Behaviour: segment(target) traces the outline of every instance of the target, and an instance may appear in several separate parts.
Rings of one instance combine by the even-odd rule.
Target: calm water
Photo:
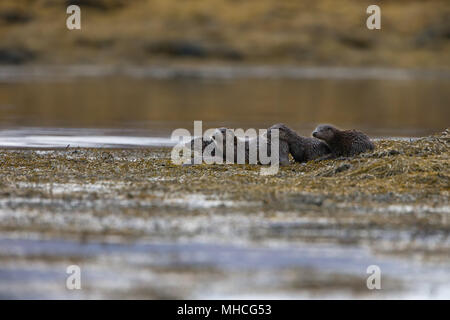
[[[374,136],[419,136],[441,131],[449,126],[450,112],[450,78],[373,79],[337,77],[330,79],[316,78],[250,78],[240,77],[225,79],[188,77],[170,78],[129,77],[124,75],[62,79],[46,79],[42,81],[8,81],[0,78],[0,146],[60,146],[69,144],[73,146],[150,145],[169,144],[169,134],[176,128],[193,129],[193,120],[204,120],[204,129],[212,127],[225,126],[236,128],[265,128],[277,122],[284,122],[302,134],[309,135],[317,123],[333,123],[344,128],[359,128]]]

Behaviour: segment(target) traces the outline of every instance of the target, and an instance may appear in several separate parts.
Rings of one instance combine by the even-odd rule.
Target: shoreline
[[[93,149],[124,149],[159,148],[163,147],[167,148],[171,148],[177,144],[177,141],[172,141],[168,132],[177,128],[159,129],[158,135],[155,135],[142,129],[129,130],[124,135],[124,129],[116,128],[73,128],[51,127],[15,127],[0,129],[0,149],[9,150],[19,149],[30,150],[58,150],[70,148]],[[408,141],[413,142],[421,138],[418,134],[420,131],[416,130],[417,136],[389,136],[383,135],[370,137],[375,141],[385,140],[396,141]],[[423,131],[432,131],[428,130],[423,129]]]
[[[105,149],[117,150],[126,149],[165,148],[170,149],[178,143],[173,141],[168,137],[147,137],[125,136],[102,136],[94,137],[90,136],[86,141],[83,136],[45,136],[48,146],[42,143],[42,136],[25,136],[12,137],[6,136],[0,137],[0,150],[45,150],[82,149],[88,150]],[[412,142],[417,141],[421,137],[375,137],[370,140],[377,141],[387,140],[390,141],[407,141]],[[14,141],[5,142],[5,137],[8,141],[11,137]],[[122,140],[122,142],[117,142],[118,140]],[[40,143],[32,141],[41,141]]]

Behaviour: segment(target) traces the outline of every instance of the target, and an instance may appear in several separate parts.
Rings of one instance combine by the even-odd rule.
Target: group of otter
[[[322,160],[353,156],[366,151],[372,151],[375,147],[373,143],[368,136],[359,131],[353,130],[341,130],[331,125],[319,125],[312,133],[312,137],[306,137],[298,135],[295,131],[283,124],[276,124],[268,128],[265,141],[270,145],[272,130],[277,129],[279,141],[279,165],[287,165],[290,163],[289,158],[289,153],[296,162],[304,163],[313,160]],[[199,138],[191,140],[191,148],[195,149],[195,144],[202,149],[196,151],[204,151],[213,142],[218,149],[223,149],[230,137],[234,140],[231,143],[236,151],[239,140],[234,134],[233,130],[226,128],[219,128],[218,131],[224,139],[219,144],[214,136],[209,139]],[[257,145],[261,143],[260,139],[244,140],[245,148],[245,162],[249,164],[249,152],[252,143]],[[234,162],[237,163],[237,152],[234,152]],[[222,153],[225,161],[225,152]],[[194,142],[198,139],[201,139],[201,141]]]

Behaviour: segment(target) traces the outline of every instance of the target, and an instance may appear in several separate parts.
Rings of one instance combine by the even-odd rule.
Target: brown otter
[[[280,124],[275,124],[267,129],[266,140],[267,138],[267,149],[270,156],[271,146],[272,130],[274,129],[278,129],[278,150],[279,162],[281,166],[290,164],[289,157],[289,139],[286,138],[286,135],[283,129]]]
[[[206,148],[212,143],[218,144],[217,141],[217,134],[221,135],[222,139],[222,147],[226,145],[227,133],[229,137],[234,138],[234,144],[236,144],[236,136],[235,138],[234,133],[231,129],[224,127],[214,129],[216,130],[212,137],[199,137],[191,139],[186,145],[186,146],[191,148],[192,151],[197,152],[203,154]],[[211,149],[211,156],[215,156],[215,149]],[[224,156],[225,161],[225,152],[223,152]]]
[[[237,163],[237,156],[238,140],[235,135],[233,130],[225,127],[220,127],[222,128],[217,128],[215,132],[211,138],[211,141],[216,145],[212,153],[213,157],[215,155],[219,157],[221,154],[221,158],[225,161],[227,160],[227,156],[226,152],[227,152],[228,139],[231,139],[230,146],[232,147],[234,154],[234,158],[229,160],[235,162],[233,163]],[[246,154],[245,155],[245,159],[248,159],[247,149],[245,149]]]
[[[307,162],[314,159],[330,154],[330,149],[326,143],[320,140],[315,138],[305,137],[299,135],[293,130],[287,127],[285,124],[280,123],[274,125],[269,128],[269,132],[272,129],[278,129],[279,131],[280,147],[283,143],[288,146],[288,152],[290,152],[296,162]],[[281,152],[280,157],[281,159]]]
[[[186,146],[190,146],[191,150],[197,152],[202,153],[202,155],[206,147],[212,143],[213,143],[213,140],[210,138],[199,137],[191,139],[191,141],[186,144]],[[198,143],[198,148],[197,146]]]
[[[235,140],[231,144],[236,152],[237,139],[234,134],[232,130],[224,127],[216,129],[214,135],[210,137],[201,137],[193,138],[184,145],[189,148],[193,151],[201,154],[202,156],[206,148],[212,144],[216,144],[215,148],[208,150],[210,156],[215,156],[216,150],[223,150],[222,152],[223,160],[226,160],[226,152],[225,154],[226,149],[227,137]],[[222,142],[219,146],[218,138],[217,134],[222,137],[221,142]]]
[[[209,156],[216,157],[216,149],[218,148],[218,144],[215,138],[216,134],[220,134],[224,137],[221,149],[226,145],[226,134],[229,129],[225,128],[217,128],[215,133],[212,137],[199,137],[193,138],[184,145],[191,150],[191,159],[182,165],[187,166],[194,164],[194,157],[195,159],[194,153],[198,153],[203,157],[205,150]],[[224,151],[223,155],[223,159],[226,160],[226,155]],[[211,146],[211,144],[215,144],[215,147]]]
[[[226,147],[228,139],[233,139],[232,145],[234,146],[234,163],[238,163],[239,160],[248,163],[255,161],[259,162],[261,159],[259,154],[260,150],[259,148],[261,143],[267,144],[267,156],[270,157],[271,155],[271,147],[270,134],[265,137],[258,136],[254,138],[250,138],[240,139],[236,136],[233,130],[226,128],[220,128],[216,131],[222,135],[222,144],[218,143],[216,135],[213,135],[213,140],[216,144],[216,150],[221,150],[223,156],[223,160],[226,160]],[[289,165],[289,148],[287,142],[281,139],[279,141],[279,165]],[[238,152],[240,151],[239,144],[243,144],[244,148],[244,159],[239,159]],[[257,153],[254,160],[250,158],[250,153],[252,149]],[[220,151],[218,152],[220,155]]]
[[[369,150],[374,150],[375,146],[370,140],[368,136],[359,131],[353,130],[340,130],[331,125],[319,125],[312,134],[313,136],[326,142],[331,150],[331,154],[323,159],[352,156]]]

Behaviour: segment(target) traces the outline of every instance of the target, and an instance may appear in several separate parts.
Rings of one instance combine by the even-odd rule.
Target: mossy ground
[[[410,141],[385,139],[376,141],[376,151],[350,158],[284,166],[275,176],[261,176],[259,165],[209,165],[179,166],[171,163],[169,148],[120,149],[1,150],[0,155],[0,234],[4,237],[77,240],[88,245],[92,241],[108,242],[111,236],[123,243],[138,241],[223,243],[272,248],[276,246],[301,246],[307,243],[341,247],[352,246],[367,248],[374,256],[391,257],[424,262],[437,266],[448,263],[450,248],[450,163],[449,130],[441,134]],[[134,297],[191,297],[197,281],[217,281],[226,287],[228,277],[248,281],[254,290],[259,282],[245,271],[230,274],[220,268],[207,269],[186,265],[184,271],[173,265],[163,267],[152,265],[149,270],[166,280],[145,288],[133,287]],[[312,272],[315,276],[305,283],[305,278],[297,278],[295,269],[283,269],[283,279],[273,279],[275,287],[286,293],[307,290],[335,290],[344,288],[359,291],[361,279],[347,274],[325,276],[317,270],[302,270],[301,274]],[[50,265],[80,259],[69,256],[17,255],[0,251],[5,264],[20,265],[40,261]],[[166,287],[174,275],[186,278],[185,292]],[[130,268],[126,259],[114,265],[122,276],[130,275],[119,268]],[[83,263],[96,265],[106,262],[87,256]],[[394,281],[387,284],[397,290],[402,286]]]
[[[305,164],[294,163],[280,168],[279,172],[272,176],[261,176],[259,165],[231,165],[227,164],[180,166],[172,163],[169,148],[109,150],[103,149],[73,149],[46,151],[20,150],[5,150],[1,152],[0,182],[3,200],[21,198],[69,201],[73,199],[87,200],[94,199],[99,202],[110,199],[124,199],[132,205],[144,200],[150,204],[177,198],[183,199],[195,195],[201,195],[199,202],[211,200],[252,204],[259,211],[300,211],[306,206],[316,210],[332,212],[343,206],[363,210],[365,206],[375,207],[395,204],[447,208],[449,204],[450,178],[449,137],[436,135],[411,141],[380,140],[376,142],[376,151],[351,158],[323,161],[311,161]],[[379,214],[377,219],[389,224],[389,219],[384,219]],[[441,224],[440,228],[448,228],[448,224]]]

